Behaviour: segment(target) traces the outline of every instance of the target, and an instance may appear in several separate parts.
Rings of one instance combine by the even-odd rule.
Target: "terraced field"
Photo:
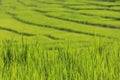
[[[0,48],[0,59],[1,63],[0,70],[0,76],[1,80],[19,80],[17,79],[24,80],[119,80],[120,78],[120,48],[119,44],[120,40],[120,2],[109,2],[81,0],[41,0],[1,0],[0,7],[0,39],[1,43]]]

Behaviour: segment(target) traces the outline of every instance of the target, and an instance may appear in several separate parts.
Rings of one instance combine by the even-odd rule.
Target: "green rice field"
[[[114,2],[95,0],[0,0],[0,80],[120,80],[120,1],[118,0]]]

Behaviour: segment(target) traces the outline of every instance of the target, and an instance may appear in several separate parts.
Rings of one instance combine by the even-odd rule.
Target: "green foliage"
[[[120,14],[120,6],[119,2],[103,1],[99,0],[2,0],[2,5],[0,5],[0,80],[119,80],[120,72]]]
[[[59,80],[94,80],[92,79],[97,80],[97,79],[104,80],[119,80],[119,75],[120,65],[119,60],[120,62],[120,46],[118,46],[119,42],[111,43],[110,43],[107,45],[106,46],[102,40],[102,42],[98,40],[92,46],[81,48],[74,48],[74,49],[69,45],[71,44],[61,44],[64,46],[62,47],[59,45],[58,44],[56,48],[49,49],[47,48],[43,45],[39,43],[39,44],[34,43],[33,45],[30,45],[26,43],[19,44],[14,42],[9,41],[5,41],[5,42],[0,44],[2,45],[0,48],[0,63],[1,61],[0,70],[0,76],[1,80],[16,80],[14,79],[21,80]]]
[[[103,1],[107,1],[114,2],[118,0],[101,0]]]

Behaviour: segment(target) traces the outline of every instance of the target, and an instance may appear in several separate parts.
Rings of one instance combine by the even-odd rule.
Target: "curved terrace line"
[[[120,18],[118,18],[107,16],[103,16],[92,14],[87,13],[77,12],[82,15],[92,16],[96,16],[107,19],[111,19],[116,21],[120,21]]]
[[[115,10],[107,8],[90,8],[86,9],[88,8],[82,9],[84,8],[79,9],[75,8],[72,8],[66,5],[62,4],[60,5],[64,5],[61,7],[75,11],[78,10],[104,10],[116,12],[120,12],[120,10]],[[102,18],[111,19],[115,20],[120,21],[120,18],[111,17],[109,16],[110,17],[106,16],[101,16],[93,14],[89,14],[85,13],[87,14],[84,13],[78,12],[79,14],[86,15],[86,14],[89,16],[98,16]],[[32,7],[39,7],[37,5],[31,6],[33,5],[27,5],[25,6]],[[46,12],[48,11],[43,11]],[[45,3],[46,3],[46,2],[45,1]]]
[[[45,36],[44,34],[44,36],[53,40],[62,40],[59,38],[55,37],[51,35],[46,34]]]
[[[79,1],[86,4],[87,5],[93,5],[105,7],[109,7],[120,6],[120,5],[116,4],[118,5],[111,5],[101,4],[89,2],[81,1]],[[61,4],[66,5],[62,2],[63,3],[56,3],[50,2],[40,1],[36,1],[38,2],[46,4]],[[78,4],[79,0],[77,3],[77,5],[85,5],[83,4]]]
[[[105,37],[111,39],[117,39],[119,38],[109,36],[105,36],[103,35],[97,34],[86,32],[74,30],[65,28],[62,28],[54,26],[43,24],[39,24],[27,21],[19,18],[15,16],[10,15],[13,16],[11,17],[18,21],[25,24],[34,25],[34,26],[48,28],[58,30],[68,32],[79,34],[82,34],[92,36],[101,37]]]
[[[120,5],[103,5],[104,4],[90,3],[90,2],[84,2],[84,3],[87,3],[87,4],[79,4],[79,5],[95,5],[95,6],[102,6],[102,7],[106,7],[106,8],[103,8],[104,9],[100,8],[100,9],[98,8],[99,10],[109,10],[109,11],[120,12],[120,10],[109,9],[109,7],[120,6]],[[70,8],[69,5],[63,3],[52,3],[52,2],[44,2],[44,1],[38,1],[44,4],[58,4],[58,5],[62,5],[63,6],[63,8],[67,8],[67,7]],[[79,10],[79,9],[76,9],[76,8],[71,8],[71,9],[73,9],[73,10]],[[82,10],[81,8],[80,10]],[[93,10],[95,10],[94,8]],[[83,1],[82,2],[83,2]],[[97,8],[96,8],[97,9]]]
[[[117,4],[113,5],[109,5],[96,3],[90,2],[81,1],[81,2],[86,3],[92,5],[100,6],[109,7],[120,6],[120,5]]]
[[[19,35],[28,36],[35,36],[35,34],[31,34],[27,33],[19,32],[15,30],[7,28],[1,27],[0,26],[0,30],[3,30],[11,32]],[[59,38],[57,38],[51,35],[43,35],[46,37],[53,40],[62,40]]]
[[[19,32],[15,30],[7,28],[1,27],[0,26],[0,30],[8,31],[19,35],[28,36],[35,36],[35,34],[31,34],[22,32]]]
[[[117,18],[109,16],[103,16],[92,14],[86,13],[76,12],[83,15],[87,15],[86,14],[89,16],[96,16],[108,19],[112,19],[115,20],[120,21],[120,18]],[[75,11],[82,10],[106,10],[116,12],[120,12],[120,10],[116,10],[106,9],[80,9],[72,8],[65,6],[62,7],[68,9]]]
[[[120,10],[116,10],[107,8],[102,7],[104,8],[96,8],[98,7],[94,8],[76,8],[68,6],[64,6],[64,7],[74,10],[104,10],[116,12],[120,12]]]
[[[20,35],[31,36],[29,35],[33,36],[31,35],[36,36],[34,34],[22,33],[11,29],[0,27],[0,29],[10,31],[14,33],[16,33]],[[62,40],[59,38],[57,38],[51,35],[46,35],[48,34],[44,35],[42,35],[50,39],[55,40]],[[12,16],[15,16],[17,14],[11,14],[13,13],[5,12],[8,14]]]
[[[38,12],[39,12],[48,17],[62,20],[70,22],[72,22],[80,24],[88,25],[92,26],[96,26],[106,28],[116,29],[120,29],[120,27],[113,26],[104,24],[91,23],[86,21],[82,21],[74,20],[66,18],[59,17],[48,15],[50,14],[45,14],[45,12],[37,10],[32,10]]]
[[[55,3],[61,5],[62,5],[63,8],[69,9],[74,11],[79,10],[106,10],[116,12],[120,12],[120,10],[115,10],[107,8],[101,9],[103,8],[99,9],[89,9],[91,8],[87,9],[80,9],[72,8],[62,3]],[[91,16],[97,16],[108,19],[112,19],[115,20],[120,21],[120,18],[111,17],[105,16],[101,16],[93,14],[82,13],[78,12],[79,14]],[[38,1],[36,2],[41,2],[45,4],[56,4],[54,3],[41,1]],[[29,7],[34,7],[32,6],[37,7],[39,6],[36,5],[23,5]],[[17,1],[20,2],[23,4],[25,4],[23,1],[19,0]],[[48,11],[44,11],[42,12],[46,12]],[[94,4],[89,4],[92,5]],[[102,7],[103,7],[103,6],[102,5]],[[106,7],[107,7],[107,6],[106,5]]]

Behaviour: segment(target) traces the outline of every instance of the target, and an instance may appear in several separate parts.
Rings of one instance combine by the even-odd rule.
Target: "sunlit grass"
[[[119,72],[120,68],[120,62],[119,64],[120,58],[120,49],[119,42],[110,43],[106,43],[106,46],[104,42],[105,41],[101,41],[97,40],[94,44],[93,42],[93,46],[87,46],[83,48],[72,48],[70,44],[57,44],[55,48],[51,47],[52,48],[47,48],[45,45],[40,43],[28,44],[26,42],[22,42],[22,44],[19,44],[14,42],[8,41],[3,41],[5,42],[1,43],[0,50],[0,63],[1,61],[0,70],[0,74],[1,80],[11,80],[9,79],[16,80],[14,79],[21,80],[59,80],[94,80],[92,79],[97,80],[97,79],[104,80],[119,80],[119,76],[120,76]]]

